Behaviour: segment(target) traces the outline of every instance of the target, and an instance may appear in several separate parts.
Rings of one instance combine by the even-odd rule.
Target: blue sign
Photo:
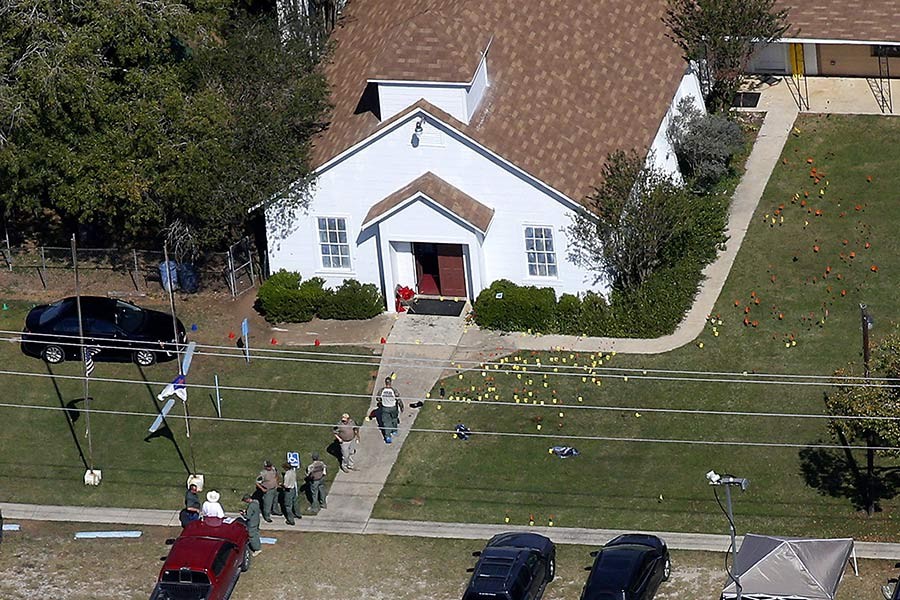
[[[298,452],[287,452],[287,462],[291,465],[296,468],[300,467],[300,457]]]

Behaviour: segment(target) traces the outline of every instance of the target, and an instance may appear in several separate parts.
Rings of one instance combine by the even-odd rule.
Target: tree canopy
[[[740,84],[756,42],[768,43],[780,38],[787,29],[787,9],[775,10],[775,0],[668,0],[668,7],[663,20],[671,32],[670,37],[681,49],[686,60],[695,62],[701,66],[701,79],[707,88],[707,105],[710,110],[717,111],[728,108]]]
[[[606,278],[616,290],[629,290],[638,288],[654,270],[664,264],[667,254],[681,234],[691,227],[690,213],[692,202],[692,195],[680,185],[654,167],[644,165],[644,161],[634,152],[617,151],[610,155],[603,167],[602,182],[584,202],[590,212],[577,215],[569,229],[571,243],[570,258],[578,264],[594,271],[599,279]]]
[[[284,39],[273,11],[235,0],[83,0],[74,3],[51,0],[8,0],[0,8],[0,205],[11,231],[49,241],[65,239],[74,231],[85,243],[158,243],[162,230],[176,222],[188,226],[202,248],[218,247],[242,233],[251,207],[285,195],[300,203],[310,176],[310,138],[323,127],[329,93],[319,65],[326,54],[326,36],[320,28],[304,22],[291,24],[292,30],[303,32]]]

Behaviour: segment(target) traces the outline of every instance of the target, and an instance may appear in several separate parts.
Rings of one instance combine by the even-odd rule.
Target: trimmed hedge
[[[553,288],[522,287],[506,280],[498,280],[479,294],[474,306],[474,320],[480,327],[504,331],[531,331],[537,333],[559,333],[569,335],[624,337],[656,337],[671,333],[681,321],[692,303],[697,291],[697,282],[701,279],[702,263],[685,261],[675,266],[661,269],[649,277],[642,286],[631,292],[612,291],[610,304],[599,294],[588,292],[581,297],[564,293],[557,303]],[[501,292],[502,298],[495,297]]]
[[[508,280],[497,280],[479,294],[475,304],[475,322],[482,327],[507,331],[528,331],[544,333],[554,331],[556,324],[556,296],[553,288],[521,287]]]
[[[373,284],[362,284],[356,280],[348,279],[335,290],[326,289],[324,279],[316,277],[301,282],[301,277],[299,273],[281,270],[268,278],[260,287],[255,307],[270,322],[308,322],[314,317],[345,320],[371,318],[384,311],[383,298]]]
[[[353,279],[347,279],[335,290],[327,295],[318,313],[319,317],[323,319],[339,319],[343,320],[360,319],[368,319],[384,312],[384,302],[380,293],[374,284],[363,284]]]

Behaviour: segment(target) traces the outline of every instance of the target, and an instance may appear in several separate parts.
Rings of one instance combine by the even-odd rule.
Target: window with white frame
[[[525,241],[529,275],[540,277],[557,277],[558,273],[555,250],[552,233],[552,229],[548,227],[525,226]]]
[[[349,245],[347,235],[346,219],[335,217],[318,217],[318,228],[322,266],[327,269],[351,269]]]

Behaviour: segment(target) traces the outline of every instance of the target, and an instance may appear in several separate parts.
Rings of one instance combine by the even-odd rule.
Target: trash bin
[[[159,263],[159,270],[162,287],[167,292],[179,289],[178,278],[177,263],[174,261],[163,262]]]
[[[180,285],[182,291],[186,293],[196,293],[199,289],[199,274],[193,264],[187,263],[179,263],[177,271],[177,281],[176,285]]]

